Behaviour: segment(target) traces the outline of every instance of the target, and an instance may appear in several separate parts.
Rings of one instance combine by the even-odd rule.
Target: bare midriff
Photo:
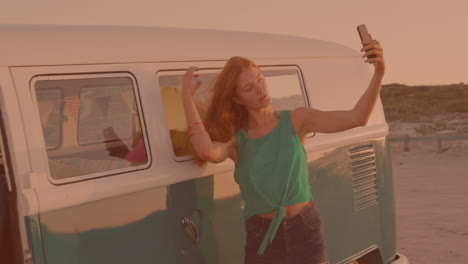
[[[293,217],[300,213],[305,206],[310,202],[308,201],[304,202],[298,203],[297,204],[289,205],[285,207],[285,213],[284,218],[288,218]],[[271,219],[275,216],[276,210],[270,213],[256,214],[262,218]]]

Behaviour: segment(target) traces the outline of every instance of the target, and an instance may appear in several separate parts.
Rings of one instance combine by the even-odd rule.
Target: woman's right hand
[[[193,67],[193,66],[188,68],[188,69],[184,75],[183,80],[183,85],[182,90],[183,94],[191,96],[193,96],[197,90],[198,90],[202,83],[201,80],[194,84],[193,81],[193,77],[197,77],[199,76],[198,74],[194,74],[195,71],[200,69],[197,67]]]

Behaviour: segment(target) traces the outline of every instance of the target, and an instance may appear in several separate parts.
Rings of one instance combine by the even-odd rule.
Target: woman
[[[385,68],[382,48],[378,40],[363,41],[363,57],[374,56],[363,61],[374,65],[374,74],[367,89],[352,109],[347,111],[321,111],[313,108],[301,107],[291,110],[276,111],[272,109],[267,85],[258,66],[250,60],[238,56],[230,58],[212,86],[212,100],[203,124],[194,104],[192,97],[202,82],[193,83],[194,72],[199,69],[191,66],[184,75],[182,96],[190,140],[194,148],[200,165],[206,162],[219,163],[230,157],[235,163],[235,178],[240,187],[242,197],[245,201],[244,216],[247,234],[245,263],[329,263],[322,232],[320,215],[313,200],[308,181],[307,158],[303,145],[306,135],[311,132],[332,133],[366,125],[378,97]]]

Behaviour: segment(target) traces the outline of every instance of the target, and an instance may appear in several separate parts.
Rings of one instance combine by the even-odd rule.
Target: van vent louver
[[[349,150],[349,157],[352,176],[352,184],[355,210],[363,209],[378,203],[378,190],[376,172],[375,153],[373,144],[359,146]]]

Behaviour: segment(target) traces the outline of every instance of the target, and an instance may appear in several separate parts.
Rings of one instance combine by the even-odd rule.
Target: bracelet
[[[191,134],[189,134],[189,138],[190,137],[201,132],[207,131],[204,129],[199,131],[198,131]]]
[[[192,129],[187,129],[187,130],[186,132],[190,134],[193,134],[195,130],[196,131],[198,132],[204,130],[205,130],[204,126],[197,127],[199,128],[197,129],[196,125],[195,127],[190,128]]]
[[[196,122],[187,127],[187,131],[188,130],[197,125],[201,125],[199,124],[203,125],[203,123],[201,122]]]

